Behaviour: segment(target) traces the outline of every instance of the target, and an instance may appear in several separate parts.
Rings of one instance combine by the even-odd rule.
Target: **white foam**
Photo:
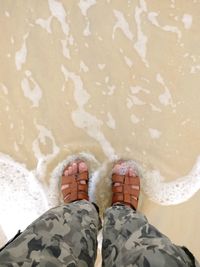
[[[144,88],[140,86],[131,86],[130,89],[132,94],[138,94],[140,92],[145,92],[146,94],[150,94],[150,91],[149,90]]]
[[[107,85],[108,91],[107,95],[111,96],[112,95],[113,95],[116,89],[116,86],[114,85],[109,85],[108,87]]]
[[[115,32],[118,28],[121,29],[124,34],[129,40],[133,40],[133,34],[130,29],[129,25],[125,18],[123,13],[121,11],[115,10],[113,12],[116,18],[117,18],[117,22],[115,24],[113,28],[112,38],[114,41],[115,33]]]
[[[90,27],[90,23],[88,19],[87,18],[86,26],[83,32],[84,37],[85,36],[87,36],[91,35]]]
[[[188,175],[179,178],[170,182],[165,182],[159,171],[149,171],[145,173],[142,185],[143,190],[149,197],[153,201],[159,204],[164,205],[174,205],[182,203],[190,199],[200,188],[200,156],[199,156],[191,172],[188,173]]]
[[[44,19],[40,18],[36,19],[35,23],[38,25],[39,25],[49,33],[52,33],[51,27],[51,23],[52,17],[51,15],[48,19]]]
[[[139,105],[137,106],[145,105],[145,102],[138,98],[137,96],[131,95],[130,98],[134,106],[135,105]]]
[[[21,70],[22,66],[26,61],[27,54],[26,39],[27,39],[29,34],[28,33],[24,35],[23,38],[23,42],[21,47],[20,50],[18,50],[15,54],[15,61],[16,67],[18,71]]]
[[[71,35],[70,35],[68,40],[70,45],[72,45],[70,46],[74,45],[74,37]]]
[[[128,109],[131,109],[133,105],[133,104],[132,100],[128,97],[126,100],[126,105]]]
[[[43,188],[31,172],[28,171],[25,166],[16,162],[11,158],[4,154],[0,153],[0,180],[1,184],[0,189],[0,199],[1,207],[0,211],[1,227],[8,240],[15,235],[19,229],[24,230],[28,225],[49,208]],[[12,222],[14,217],[14,223]]]
[[[161,26],[158,22],[157,18],[158,14],[159,13],[153,12],[149,12],[148,14],[148,18],[151,23],[155,26],[156,26],[164,31],[169,32],[176,33],[179,41],[180,41],[181,37],[182,37],[182,33],[181,32],[178,28],[178,27],[170,25]]]
[[[145,105],[146,103],[137,97],[135,96],[131,96],[132,100],[135,105]]]
[[[180,123],[182,124],[180,125],[184,126],[192,121],[191,120],[191,119],[188,118],[186,119]]]
[[[159,130],[151,128],[148,129],[150,135],[152,139],[159,139],[161,135],[161,132]]]
[[[14,144],[14,148],[17,153],[19,151],[19,147],[17,143],[15,141]]]
[[[131,114],[131,122],[135,124],[139,123],[140,121],[140,120],[135,114]]]
[[[84,37],[85,36],[87,36],[91,35],[90,26],[90,22],[87,15],[88,9],[92,7],[92,6],[96,4],[96,0],[80,0],[78,5],[81,11],[82,15],[86,17],[86,26],[83,32]]]
[[[107,75],[105,78],[105,83],[108,83],[110,79],[109,75],[108,77]]]
[[[14,44],[15,42],[13,36],[11,36],[10,40],[11,44]]]
[[[164,88],[165,89],[164,93],[159,96],[159,99],[160,103],[164,105],[165,106],[171,105],[173,107],[177,106],[173,103],[173,102],[171,94],[169,89],[166,85],[163,79],[163,78],[160,73],[157,73],[156,78],[157,82],[161,84]]]
[[[0,85],[2,86],[0,87],[5,95],[8,95],[8,89],[2,82]]]
[[[187,29],[187,30],[191,28],[192,24],[193,18],[190,14],[184,14],[182,18],[182,21],[184,25],[185,29]]]
[[[68,40],[64,39],[65,40],[61,40],[63,55],[63,56],[67,58],[68,59],[70,59],[70,51],[68,47]]]
[[[108,158],[114,158],[116,157],[114,149],[106,138],[101,130],[101,126],[104,125],[102,121],[98,119],[93,115],[84,110],[84,106],[88,101],[90,97],[88,93],[84,88],[83,83],[80,77],[74,73],[69,71],[62,65],[61,68],[67,82],[70,79],[74,84],[74,98],[76,102],[77,106],[76,110],[72,112],[72,119],[75,125],[76,126],[85,130],[89,136],[93,138],[97,141],[98,141],[102,148],[105,154]]]
[[[78,5],[81,11],[84,16],[87,16],[88,9],[92,6],[96,4],[96,0],[80,0]]]
[[[53,17],[54,17],[60,22],[61,26],[62,29],[64,34],[67,36],[68,36],[69,32],[69,26],[67,22],[66,24],[66,13],[62,3],[58,1],[54,0],[48,0],[49,8]]]
[[[105,68],[106,64],[98,64],[98,68],[101,70],[103,70]]]
[[[86,65],[82,60],[80,63],[80,71],[87,72],[89,71],[88,65],[87,67]]]
[[[169,32],[176,33],[179,40],[182,36],[182,33],[181,32],[177,27],[169,25],[166,25],[162,27],[163,30]]]
[[[5,11],[5,15],[6,17],[10,17],[10,13],[7,11]]]
[[[60,150],[56,143],[55,139],[51,131],[44,126],[42,125],[40,125],[35,122],[35,125],[38,130],[38,134],[37,138],[33,141],[32,145],[32,149],[37,160],[37,167],[35,171],[35,175],[40,179],[44,177],[45,175],[47,164],[56,157]],[[40,144],[46,145],[46,141],[49,140],[51,141],[51,152],[45,154],[41,151]]]
[[[114,129],[116,128],[116,123],[111,113],[109,112],[107,112],[107,119],[106,123],[109,128]]]
[[[76,102],[80,108],[83,108],[86,103],[87,103],[90,98],[90,96],[87,91],[83,88],[83,83],[80,77],[81,76],[79,76],[72,72],[69,72],[62,64],[61,69],[64,75],[66,81],[68,81],[70,78],[74,83],[74,89],[75,87],[74,93],[74,97]]]
[[[151,109],[154,111],[158,112],[162,112],[162,110],[156,106],[154,104],[150,103]]]
[[[149,67],[149,64],[146,58],[147,47],[146,47],[148,39],[146,35],[143,33],[141,23],[141,19],[142,13],[147,11],[147,9],[145,1],[140,0],[140,7],[136,6],[135,11],[135,18],[137,29],[137,40],[134,45],[134,47],[138,53],[144,63],[146,67]]]
[[[22,79],[21,84],[22,89],[25,97],[27,97],[32,103],[32,107],[38,107],[39,105],[39,103],[42,97],[42,91],[39,85],[32,76],[31,72],[29,71],[25,71],[26,77]]]
[[[53,17],[55,17],[59,22],[61,26],[63,32],[66,38],[66,39],[61,40],[62,48],[64,57],[65,57],[68,59],[70,59],[70,52],[68,47],[68,43],[69,45],[71,41],[70,42],[69,30],[69,26],[66,20],[67,20],[67,15],[63,5],[61,2],[54,0],[48,0],[49,8]]]
[[[0,214],[1,223],[0,228],[8,240],[20,229],[23,230],[33,221],[50,208],[60,204],[60,178],[64,168],[71,160],[78,156],[71,156],[59,164],[54,170],[50,178],[50,185],[48,191],[36,178],[25,166],[16,162],[11,158],[4,154],[0,154],[0,180],[1,184],[0,191],[0,201],[1,205]],[[133,167],[141,178],[141,187],[143,192],[153,201],[162,205],[174,205],[182,203],[190,199],[200,188],[200,157],[199,155],[192,170],[185,176],[170,182],[166,182],[159,172],[155,170],[151,171],[145,171],[138,163],[131,161],[125,163],[120,174],[126,173],[127,165]],[[110,172],[105,164],[100,164],[93,155],[82,153],[78,157],[85,159],[89,162],[90,178],[89,195],[90,201],[96,202],[96,199],[102,208],[105,208],[110,197],[111,193],[111,187]],[[45,143],[44,136],[52,136],[49,130],[42,126],[38,126],[42,134],[41,141]],[[16,222],[13,225],[13,216]],[[130,151],[128,147],[125,150]],[[40,155],[44,155],[40,151]]]
[[[193,65],[192,67],[191,65],[190,73],[194,74],[199,72],[200,70],[200,65]]]
[[[131,68],[133,65],[133,61],[129,58],[126,56],[124,56],[124,59],[129,68]]]

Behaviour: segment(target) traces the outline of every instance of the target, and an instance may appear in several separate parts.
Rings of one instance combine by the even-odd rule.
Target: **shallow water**
[[[16,7],[9,0],[0,2],[0,27],[2,34],[0,52],[0,152],[0,177],[1,181],[0,194],[0,245],[10,238],[19,228],[23,228],[48,208],[60,202],[58,189],[59,175],[68,156],[82,152],[91,164],[92,174],[91,198],[95,198],[103,211],[110,201],[110,177],[112,161],[118,158],[134,159],[142,179],[142,193],[140,210],[145,213],[151,222],[172,239],[175,243],[187,245],[200,260],[199,245],[199,229],[200,217],[198,204],[200,200],[200,142],[199,103],[200,95],[198,85],[200,81],[199,13],[200,9],[200,1],[168,1],[156,2],[140,0],[136,1],[97,1],[93,0],[67,1],[18,2]],[[12,217],[16,218],[14,226]]]

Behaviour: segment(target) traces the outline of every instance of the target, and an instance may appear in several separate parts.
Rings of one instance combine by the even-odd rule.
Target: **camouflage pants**
[[[80,266],[94,266],[97,248],[97,233],[101,225],[97,210],[93,204],[87,201],[78,201],[66,205],[62,205],[52,209],[47,212],[30,225],[26,230],[0,252],[0,267],[26,267],[31,266],[50,267],[67,266],[71,267]],[[194,266],[191,258],[185,253],[183,249],[172,244],[169,239],[153,227],[142,214],[137,213],[128,207],[117,205],[106,210],[105,215],[105,221],[103,231],[103,244],[102,248],[103,266],[145,266],[143,267],[154,266],[164,267],[167,266],[173,267]]]

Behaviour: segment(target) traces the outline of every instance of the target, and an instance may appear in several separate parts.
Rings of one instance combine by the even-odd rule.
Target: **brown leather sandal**
[[[66,170],[67,170],[72,163],[70,163],[64,170],[63,172],[61,185],[61,189],[63,197],[65,203],[69,203],[78,200],[89,200],[88,193],[88,170],[80,173],[79,172],[78,170],[76,174],[66,175],[68,176],[64,175],[65,171]],[[74,161],[78,164],[79,164],[84,161]]]
[[[127,205],[131,207],[136,210],[138,206],[139,197],[140,189],[140,179],[137,175],[131,176],[129,176],[128,169],[125,175],[122,175],[114,173],[113,172],[112,179],[112,190],[113,194],[112,199],[112,204],[117,204],[119,203]]]

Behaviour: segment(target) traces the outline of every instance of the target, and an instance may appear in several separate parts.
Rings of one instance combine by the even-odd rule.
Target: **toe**
[[[73,174],[77,174],[78,170],[78,165],[75,161],[72,165],[72,172]]]
[[[135,170],[133,168],[129,168],[128,173],[129,176],[132,177],[136,177],[137,176]]]
[[[79,165],[79,171],[80,173],[84,172],[88,170],[88,168],[85,162],[80,162]]]
[[[69,166],[68,169],[68,175],[72,175],[73,174],[73,170],[72,166]]]
[[[120,164],[115,164],[113,168],[113,173],[116,174],[120,174],[120,166],[121,168]]]
[[[69,174],[68,170],[67,168],[64,172],[64,176],[68,176]]]

